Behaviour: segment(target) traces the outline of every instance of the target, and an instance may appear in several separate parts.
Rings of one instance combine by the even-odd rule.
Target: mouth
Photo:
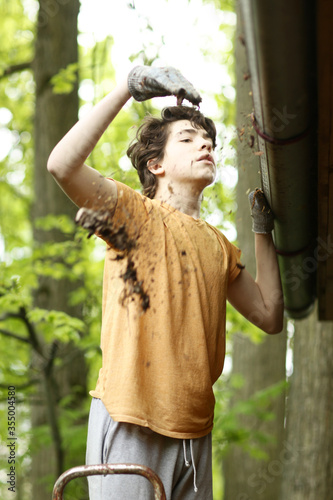
[[[211,163],[215,166],[215,162],[213,156],[209,154],[207,154],[200,156],[198,159],[198,161],[203,161]]]

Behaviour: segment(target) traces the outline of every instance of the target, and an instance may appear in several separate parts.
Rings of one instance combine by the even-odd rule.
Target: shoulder
[[[113,213],[113,226],[117,229],[121,227],[125,229],[128,235],[132,238],[136,238],[145,222],[146,222],[148,217],[147,202],[147,197],[146,197],[137,191],[123,183],[114,179],[110,179],[117,189],[117,201]]]
[[[213,226],[206,222],[205,221],[206,226],[210,228],[216,235],[220,243],[228,252],[228,253],[233,252],[237,253],[239,255],[241,254],[241,250],[233,243],[230,242],[228,238],[224,235],[222,231]]]

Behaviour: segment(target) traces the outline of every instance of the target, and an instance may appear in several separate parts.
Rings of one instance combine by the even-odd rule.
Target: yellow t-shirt
[[[240,251],[226,239],[222,233],[201,219],[195,219],[159,201],[147,198],[117,181],[118,200],[114,215],[114,228],[124,226],[131,241],[135,241],[135,247],[130,252],[132,265],[130,271],[135,271],[136,282],[128,279],[128,257],[120,258],[123,254],[112,247],[107,250],[105,264],[103,294],[103,314],[101,338],[102,366],[95,391],[90,393],[93,397],[100,398],[114,420],[146,426],[158,433],[175,438],[196,438],[207,434],[212,430],[215,401],[212,386],[222,372],[225,354],[225,326],[227,285],[234,280],[240,271]],[[141,289],[149,299],[149,308],[142,307]]]

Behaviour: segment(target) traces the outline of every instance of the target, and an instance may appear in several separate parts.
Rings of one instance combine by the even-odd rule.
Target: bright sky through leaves
[[[203,96],[202,111],[213,116],[216,110],[216,104],[211,94],[220,92],[222,87],[227,98],[234,99],[236,95],[225,65],[221,65],[219,54],[232,49],[231,42],[227,35],[218,28],[222,23],[234,26],[236,21],[235,13],[217,11],[212,3],[204,4],[199,0],[134,0],[135,9],[130,7],[133,2],[121,0],[114,2],[107,0],[82,0],[79,19],[79,26],[81,31],[80,44],[92,47],[96,41],[102,40],[107,36],[113,36],[115,42],[112,51],[112,63],[119,75],[126,74],[133,65],[129,57],[144,50],[148,58],[155,59],[154,65],[176,67],[188,78]],[[163,106],[168,103],[164,100]]]

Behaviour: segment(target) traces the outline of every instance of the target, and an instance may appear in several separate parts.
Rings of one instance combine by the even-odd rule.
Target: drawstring
[[[196,483],[196,474],[197,476],[196,468],[193,455],[193,441],[191,438],[190,442],[191,458],[193,468],[194,476],[194,491],[197,492],[198,490]]]
[[[194,491],[197,492],[198,490],[196,483],[197,473],[195,464],[194,460],[193,445],[193,441],[191,438],[190,442],[190,446],[191,460],[193,468],[194,480]],[[183,443],[184,459],[186,467],[190,467],[190,464],[187,459],[186,448],[186,441],[187,440],[183,439]]]
[[[183,443],[184,459],[186,467],[189,467],[190,465],[190,464],[187,459],[186,450],[186,441],[187,440],[183,439]]]

